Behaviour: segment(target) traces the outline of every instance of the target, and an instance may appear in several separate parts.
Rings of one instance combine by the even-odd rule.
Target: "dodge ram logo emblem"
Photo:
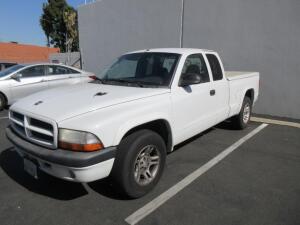
[[[43,103],[43,101],[39,101],[33,104],[35,105],[36,106]]]

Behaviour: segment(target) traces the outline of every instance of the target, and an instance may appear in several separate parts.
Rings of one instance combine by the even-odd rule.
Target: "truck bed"
[[[260,74],[257,72],[252,72],[236,71],[225,71],[225,75],[227,79],[227,80],[231,80],[242,79],[248,77],[257,76]]]

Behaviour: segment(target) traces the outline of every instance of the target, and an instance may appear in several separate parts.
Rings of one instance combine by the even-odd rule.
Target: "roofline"
[[[216,51],[206,49],[190,48],[153,48],[151,49],[146,49],[134,51],[128,52],[124,54],[128,54],[136,53],[149,52],[162,52],[169,53],[186,54],[203,53],[210,52],[214,52]]]

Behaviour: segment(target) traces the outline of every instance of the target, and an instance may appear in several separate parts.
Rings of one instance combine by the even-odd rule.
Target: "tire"
[[[127,197],[132,198],[138,198],[150,192],[157,184],[162,174],[164,168],[166,157],[166,146],[164,141],[161,136],[154,132],[153,131],[144,129],[134,132],[123,139],[118,147],[117,153],[111,175],[116,190]]]
[[[6,99],[4,95],[0,93],[0,111],[2,111],[6,106]]]
[[[250,120],[251,115],[252,111],[252,102],[250,98],[246,96],[245,97],[239,114],[233,117],[232,121],[233,125],[236,129],[240,129],[241,130],[246,128]]]

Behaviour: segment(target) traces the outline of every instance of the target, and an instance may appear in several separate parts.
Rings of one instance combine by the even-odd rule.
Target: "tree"
[[[66,45],[67,51],[70,51],[74,49],[78,49],[79,48],[78,43],[78,33],[77,26],[78,28],[77,16],[77,12],[69,8],[70,9],[65,10],[63,16],[66,28],[66,35],[67,33],[66,40],[67,38]]]
[[[40,18],[40,24],[46,36],[47,40],[47,46],[53,45],[52,46],[60,48],[61,52],[66,52],[67,50],[72,51],[78,51],[79,46],[78,41],[78,33],[77,26],[78,28],[77,15],[77,11],[73,7],[69,6],[65,0],[49,0],[43,4],[43,12]]]

